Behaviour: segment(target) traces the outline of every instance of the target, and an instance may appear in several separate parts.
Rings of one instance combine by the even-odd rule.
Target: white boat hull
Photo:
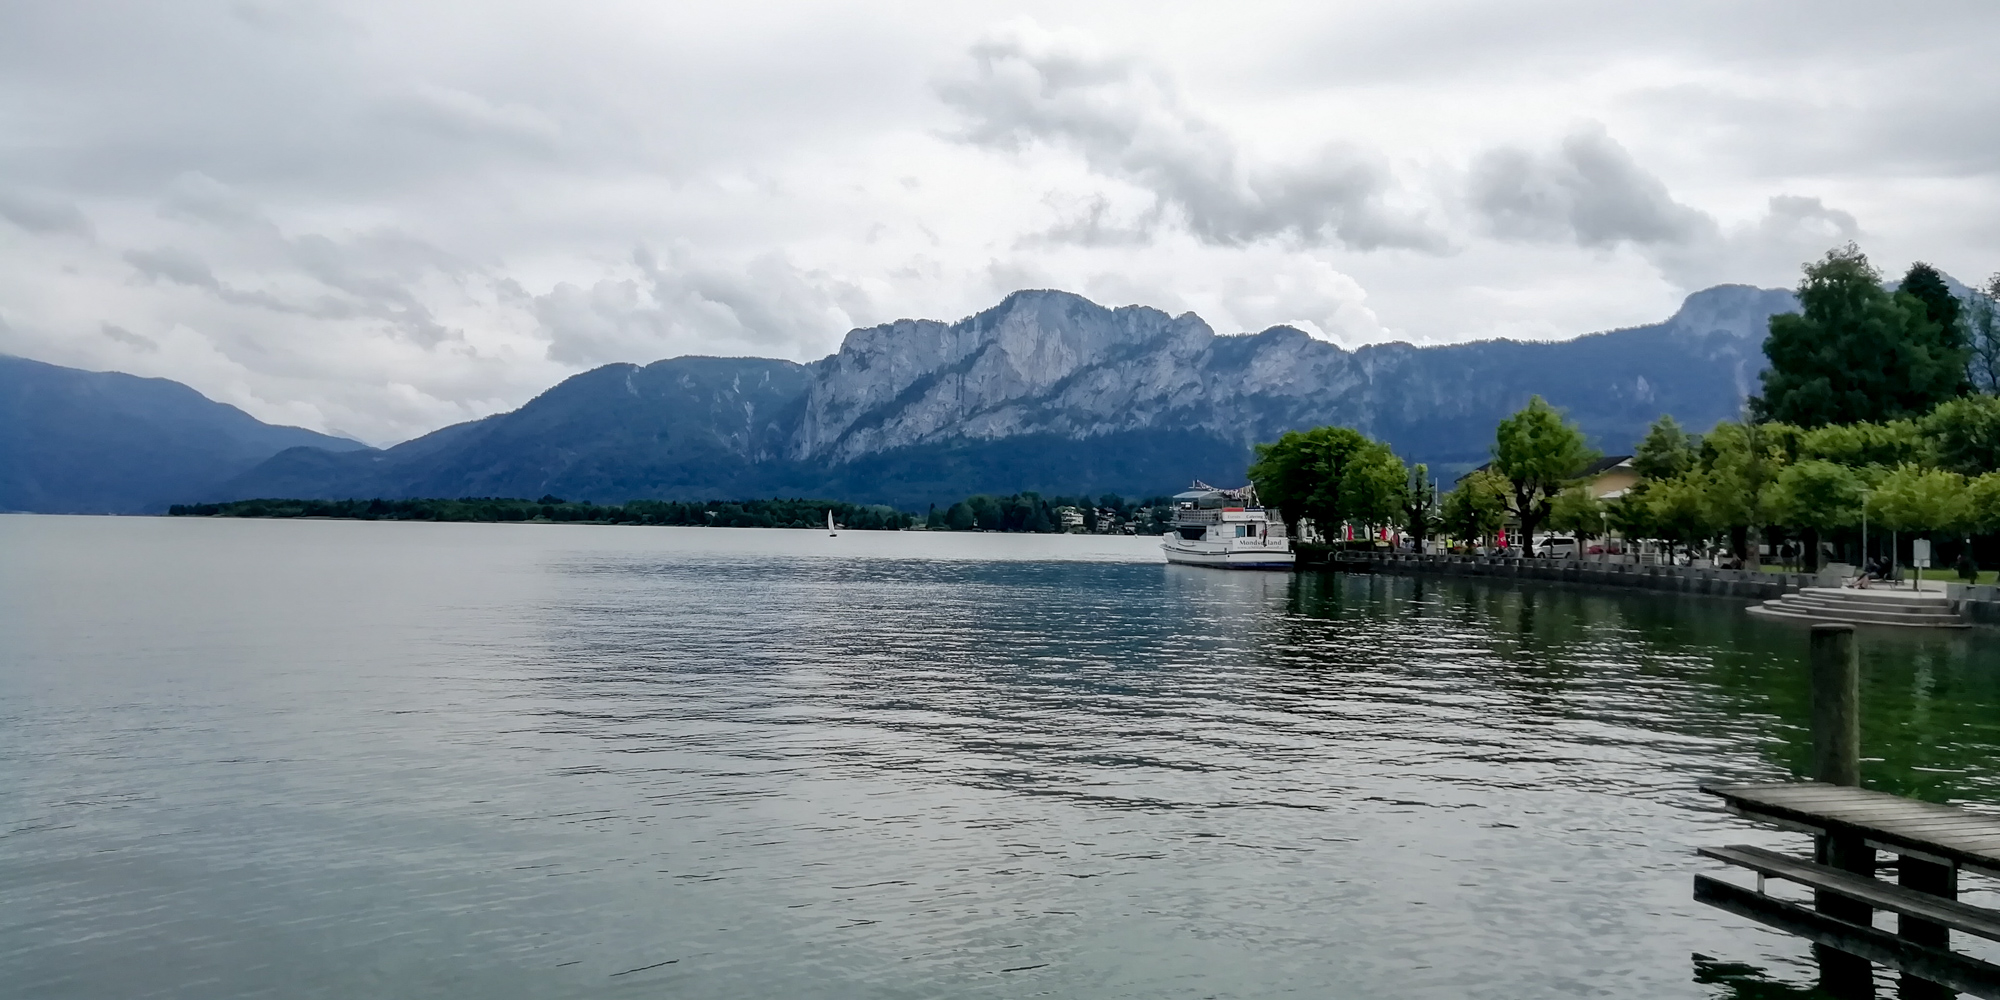
[[[1169,533],[1162,542],[1162,549],[1169,563],[1236,569],[1292,569],[1296,558],[1287,545],[1281,547],[1253,538],[1212,541],[1190,541]]]

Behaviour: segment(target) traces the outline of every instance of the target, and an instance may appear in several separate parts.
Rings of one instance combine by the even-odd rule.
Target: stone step
[[[1898,607],[1914,605],[1949,605],[1948,597],[1934,592],[1881,589],[1829,588],[1806,587],[1797,592],[1799,596],[1857,603],[1892,605]]]
[[[1918,616],[1890,612],[1844,609],[1833,611],[1787,604],[1781,599],[1750,607],[1748,612],[1761,616],[1811,622],[1832,622],[1903,627],[1961,629],[1970,627],[1961,619],[1954,617]]]
[[[1945,616],[1911,616],[1872,612],[1831,612],[1823,609],[1807,608],[1777,604],[1761,605],[1773,611],[1816,620],[1882,624],[1893,624],[1919,626],[1926,625],[1950,626],[1962,623],[1960,618]]]
[[[1958,618],[1957,613],[1947,604],[1902,607],[1858,602],[1842,602],[1811,598],[1804,598],[1797,595],[1786,595],[1776,600],[1792,607],[1821,610],[1833,613],[1852,611],[1866,613],[1885,613],[1912,616]]]
[[[1912,614],[1952,614],[1953,610],[1949,602],[1893,604],[1874,602],[1844,601],[1793,592],[1774,599],[1806,606],[1864,611]]]

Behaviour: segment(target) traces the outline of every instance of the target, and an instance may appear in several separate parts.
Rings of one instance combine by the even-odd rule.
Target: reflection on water
[[[1690,901],[1694,845],[1793,841],[1725,816],[1695,790],[1700,780],[1774,778],[1804,765],[1803,632],[1745,616],[1738,602],[1404,578],[1220,571],[1162,565],[1148,540],[565,527],[192,521],[0,517],[0,757],[0,978],[23,996],[1018,996],[1793,996],[1812,977],[1804,946]],[[1936,800],[1995,801],[1995,657],[1983,635],[1866,638],[1868,782]]]

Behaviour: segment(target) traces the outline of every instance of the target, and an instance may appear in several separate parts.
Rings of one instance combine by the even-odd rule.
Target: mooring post
[[[1812,626],[1810,651],[1811,723],[1814,780],[1837,785],[1860,785],[1859,718],[1859,658],[1852,624],[1816,624]],[[1813,946],[1820,966],[1822,989],[1839,998],[1873,997],[1872,967],[1865,959],[1822,945]],[[1820,863],[1873,878],[1875,871],[1875,852],[1858,836],[1836,834],[1816,837],[1815,854]],[[1833,917],[1865,926],[1872,922],[1872,907],[1819,889],[1814,893],[1814,909]]]
[[[1859,662],[1853,625],[1824,623],[1812,625],[1810,654],[1811,718],[1814,781],[1854,787],[1860,785],[1859,718]]]
[[[1958,881],[1956,866],[1920,860],[1904,854],[1898,860],[1898,883],[1904,887],[1950,899],[1957,899]],[[1917,943],[1947,950],[1950,945],[1950,930],[1944,925],[1907,915],[1898,915],[1898,936]],[[1940,1000],[1954,996],[1954,991],[1905,973],[1899,979],[1899,996],[1904,1000]]]

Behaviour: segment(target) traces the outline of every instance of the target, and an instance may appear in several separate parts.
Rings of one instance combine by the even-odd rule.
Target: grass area
[[[1957,572],[1949,567],[1934,567],[1921,572],[1924,580],[1938,580],[1948,582],[1975,582],[1979,584],[1996,584],[1996,576],[2000,576],[2000,571],[1984,570],[1979,572],[1976,581],[1963,581]],[[1906,566],[1904,570],[1905,576],[1918,572]]]

